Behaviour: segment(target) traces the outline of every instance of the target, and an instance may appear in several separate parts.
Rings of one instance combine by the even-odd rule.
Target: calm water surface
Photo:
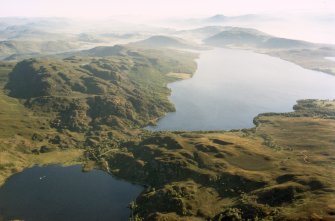
[[[168,86],[173,90],[170,98],[176,107],[176,112],[168,114],[158,122],[157,127],[147,127],[153,130],[224,130],[245,128],[249,128],[254,126],[252,122],[254,117],[260,113],[269,112],[285,112],[292,111],[292,108],[298,99],[316,98],[321,99],[335,99],[335,77],[327,74],[310,70],[304,69],[297,65],[277,58],[242,50],[219,49],[203,52],[198,60],[198,69],[192,79],[175,82]]]
[[[131,211],[127,208],[129,203],[137,197],[143,189],[143,187],[119,180],[108,174],[102,171],[94,170],[88,173],[81,172],[81,166],[75,166],[65,167],[53,165],[44,167],[34,167],[26,170],[11,177],[0,190],[0,214],[6,215],[5,220],[17,219],[29,221],[57,221],[83,220],[92,221],[97,220],[101,221],[108,220],[128,220]]]

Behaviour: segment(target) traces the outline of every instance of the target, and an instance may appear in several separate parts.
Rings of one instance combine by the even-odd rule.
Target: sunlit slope
[[[3,89],[3,88],[7,81],[8,76],[14,65],[13,63],[6,63],[4,62],[0,64],[0,122],[0,185],[11,175],[33,165],[39,164],[62,163],[73,163],[80,160],[79,159],[84,151],[76,149],[67,149],[70,147],[74,148],[75,137],[70,138],[58,133],[55,129],[50,128],[49,123],[49,116],[46,114],[37,113],[24,106],[24,104],[17,99],[8,96]],[[56,145],[54,141],[58,139],[63,140]],[[36,154],[42,151],[42,155]]]
[[[164,113],[175,110],[173,105],[166,99],[170,92],[164,85],[173,79],[166,75],[171,72],[180,72],[193,73],[195,69],[194,55],[168,51],[159,53],[153,50],[141,51],[134,51],[118,46],[110,48],[96,48],[88,51],[78,52],[78,57],[71,57],[64,59],[35,59],[25,60],[17,64],[9,76],[9,81],[6,87],[9,91],[10,96],[26,100],[25,105],[37,111],[53,113],[55,117],[52,125],[59,129],[68,129],[78,131],[84,131],[94,127],[104,125],[115,128],[143,127],[153,120],[164,115]]]

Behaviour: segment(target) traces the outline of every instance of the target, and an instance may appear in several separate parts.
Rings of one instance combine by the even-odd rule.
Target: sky
[[[256,13],[281,13],[285,12],[294,13],[318,13],[322,14],[335,13],[335,0],[0,0],[0,17],[12,16],[29,17],[72,17],[95,18],[103,18],[121,16],[156,18],[181,17],[200,16],[208,16],[216,14],[224,14],[229,16],[236,15]]]

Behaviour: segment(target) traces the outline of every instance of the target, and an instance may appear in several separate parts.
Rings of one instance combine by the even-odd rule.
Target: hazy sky
[[[80,17],[95,18],[112,17],[122,15],[126,15],[148,17],[152,18],[157,17],[174,17],[197,16],[206,16],[216,14],[235,15],[252,13],[299,12],[335,13],[335,0],[0,0],[0,17],[11,16],[20,16],[47,17],[51,16],[64,17]]]

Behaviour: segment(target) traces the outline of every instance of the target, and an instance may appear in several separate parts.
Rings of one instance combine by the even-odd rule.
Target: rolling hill
[[[23,60],[17,64],[9,75],[9,80],[6,87],[9,91],[9,95],[16,98],[27,100],[26,105],[36,111],[49,112],[54,113],[53,126],[59,129],[68,129],[76,131],[82,131],[102,124],[113,128],[117,128],[146,126],[150,121],[162,116],[165,112],[173,111],[173,107],[166,98],[169,93],[168,89],[162,86],[172,79],[165,74],[172,72],[180,72],[193,73],[196,65],[193,61],[194,55],[186,53],[180,53],[171,51],[163,52],[155,51],[135,50],[121,46],[100,47],[80,52],[76,52],[76,56],[69,57],[64,59],[51,58]]]
[[[227,30],[225,30],[213,36],[206,39],[205,38],[205,43],[206,43],[217,46],[236,45],[258,46],[260,45],[270,37],[265,34],[254,29],[235,28],[231,28]]]
[[[175,37],[159,35],[155,36],[153,36],[141,41],[130,43],[131,46],[143,47],[156,48],[179,48],[192,49],[196,49],[200,47],[195,44],[193,44],[183,39]]]
[[[310,48],[315,47],[315,44],[303,41],[291,39],[275,37],[262,32],[255,29],[244,28],[234,27],[227,27],[226,30],[219,33],[204,40],[205,43],[216,46],[241,46],[263,48],[275,49],[300,48]]]
[[[0,59],[11,58],[8,56],[12,56],[15,57],[15,55],[20,56],[38,54],[47,54],[60,53],[66,51],[73,50],[78,48],[78,44],[73,43],[66,41],[0,41]]]

